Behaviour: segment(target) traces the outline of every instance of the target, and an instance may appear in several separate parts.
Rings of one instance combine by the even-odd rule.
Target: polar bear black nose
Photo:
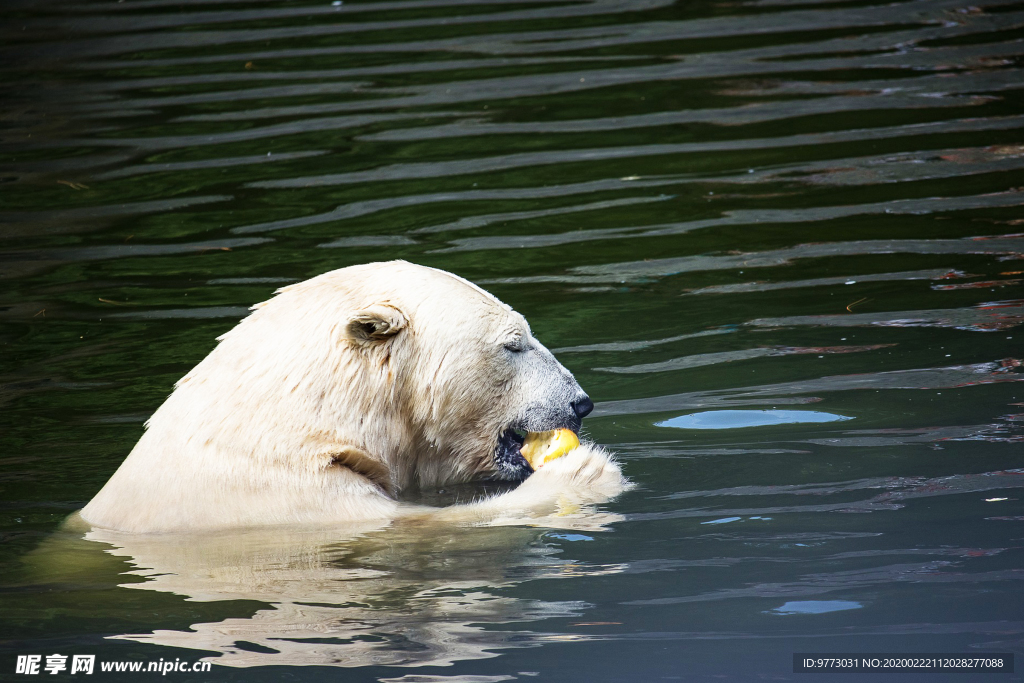
[[[584,397],[572,403],[572,407],[576,415],[581,419],[588,415],[594,409],[594,404],[588,396],[584,396]]]

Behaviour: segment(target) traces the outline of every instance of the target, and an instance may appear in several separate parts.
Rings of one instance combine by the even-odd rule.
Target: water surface
[[[806,0],[390,0],[379,2],[280,0],[13,0],[1,12],[3,170],[0,174],[0,488],[2,670],[11,673],[16,654],[96,654],[99,660],[209,660],[210,674],[167,674],[180,680],[506,681],[745,680],[792,677],[793,652],[1015,652],[1024,657],[1024,385],[1020,385],[1024,313],[1024,5],[1015,0]],[[617,453],[637,488],[598,510],[545,527],[360,529],[217,535],[187,544],[93,532],[88,541],[56,529],[109,478],[171,388],[251,306],[283,285],[347,265],[395,257],[442,268],[480,283],[521,312],[598,403],[585,430]],[[475,491],[419,492],[441,504]],[[704,415],[719,429],[686,429]]]

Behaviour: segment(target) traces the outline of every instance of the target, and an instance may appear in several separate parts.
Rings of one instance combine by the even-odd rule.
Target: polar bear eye
[[[507,350],[514,353],[518,353],[522,352],[526,350],[526,346],[521,338],[518,338],[505,342],[503,346]]]

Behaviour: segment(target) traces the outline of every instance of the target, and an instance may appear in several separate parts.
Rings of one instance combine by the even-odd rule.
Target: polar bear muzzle
[[[510,428],[503,431],[499,437],[497,446],[494,453],[494,462],[495,472],[493,476],[494,479],[509,481],[521,481],[531,474],[534,470],[521,452],[525,439],[514,429]]]

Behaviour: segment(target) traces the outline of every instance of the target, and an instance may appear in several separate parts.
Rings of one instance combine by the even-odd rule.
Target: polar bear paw
[[[522,524],[552,528],[573,529],[597,531],[623,519],[622,515],[599,511],[595,505],[606,501],[632,487],[632,483],[624,476],[619,465],[606,451],[592,444],[584,444],[563,456],[542,466],[514,490],[482,502],[481,507],[492,514],[486,523],[497,526]]]
[[[468,504],[451,506],[434,512],[435,517],[447,520],[498,525],[525,524],[558,528],[591,528],[596,530],[622,518],[618,515],[598,512],[592,505],[604,502],[632,487],[632,483],[624,476],[618,463],[604,450],[592,444],[584,444],[565,455],[540,467],[516,488],[505,493]]]
[[[572,497],[586,499],[595,498],[608,499],[627,489],[630,485],[617,462],[603,449],[592,444],[584,444],[565,455],[542,466],[521,485],[519,490],[526,489],[543,489],[554,490]]]

